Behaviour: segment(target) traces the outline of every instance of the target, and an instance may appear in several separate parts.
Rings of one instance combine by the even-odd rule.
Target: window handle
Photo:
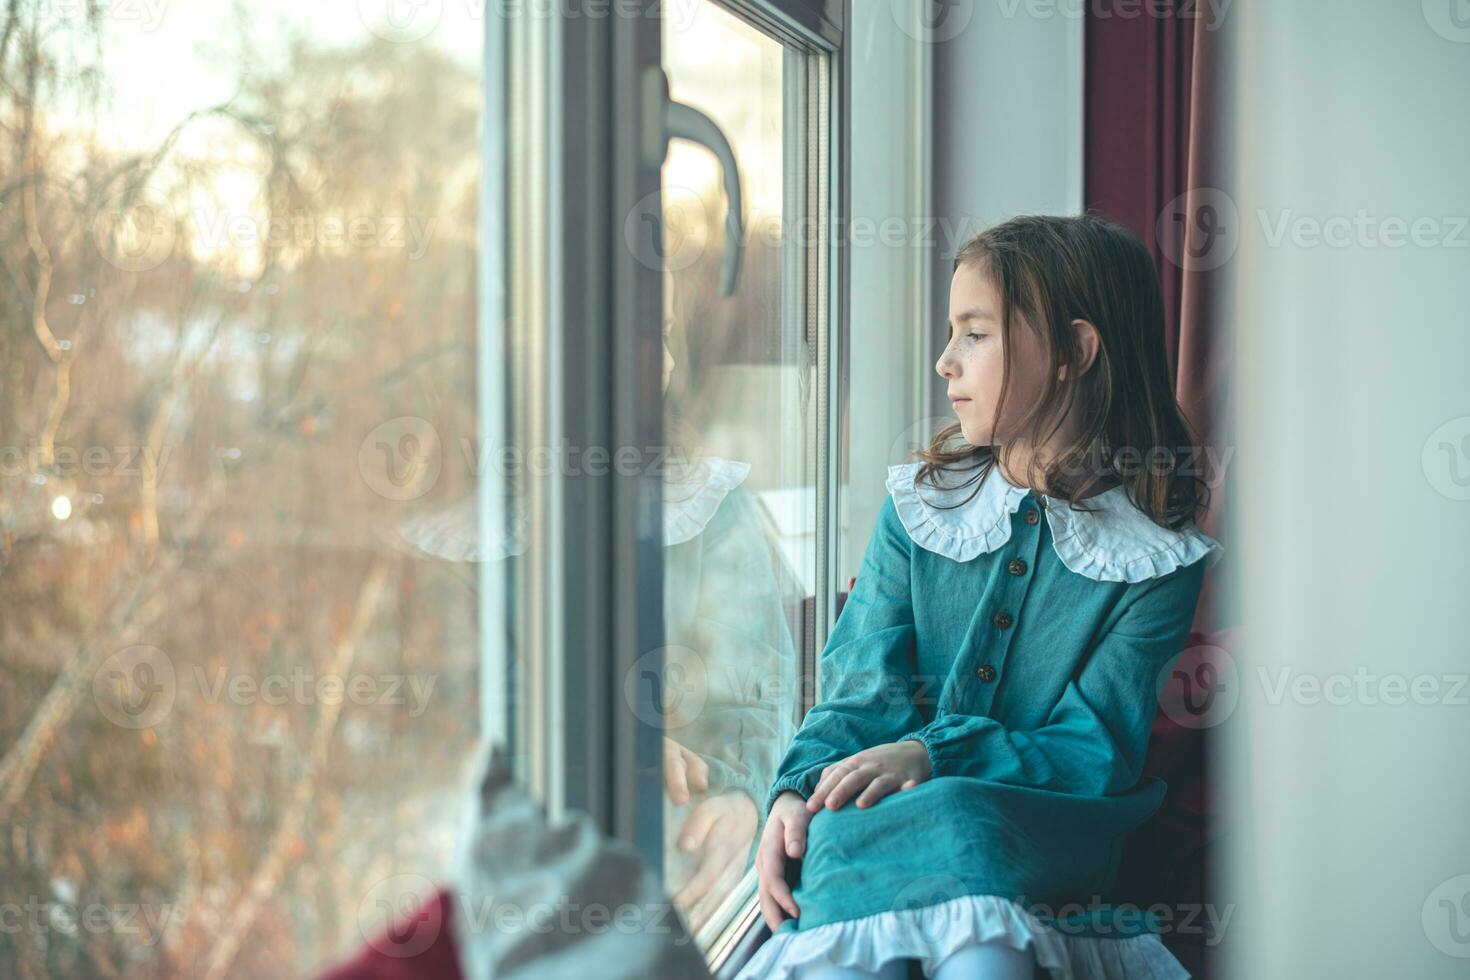
[[[721,129],[708,115],[693,107],[670,99],[667,76],[660,67],[652,67],[646,73],[646,118],[654,121],[648,147],[650,164],[661,166],[671,139],[684,139],[704,146],[715,156],[720,165],[727,204],[724,246],[722,295],[733,295],[739,275],[744,244],[743,194],[739,172],[733,148]]]

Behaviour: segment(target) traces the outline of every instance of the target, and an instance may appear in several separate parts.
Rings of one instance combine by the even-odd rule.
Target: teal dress
[[[704,456],[689,484],[666,485],[664,507],[665,704],[662,719],[666,736],[701,758],[708,767],[708,792],[694,792],[687,803],[675,804],[664,795],[664,877],[673,895],[695,874],[704,856],[679,849],[677,838],[704,799],[736,792],[746,799],[752,822],[737,862],[721,885],[708,891],[705,902],[718,905],[752,864],[759,840],[761,808],[781,757],[795,730],[790,694],[795,689],[796,652],[787,617],[791,584],[778,574],[778,560],[762,521],[757,497],[743,485],[750,463]]]
[[[851,593],[819,659],[820,700],[808,713],[778,768],[765,808],[787,789],[809,797],[825,767],[867,747],[908,739],[922,741],[931,759],[932,778],[860,810],[853,803],[812,816],[805,856],[787,867],[801,918],[784,922],[740,976],[790,976],[804,963],[833,962],[874,967],[891,958],[918,958],[928,969],[961,945],[995,939],[1035,951],[1039,966],[1055,977],[1188,977],[1158,939],[1158,921],[1134,908],[1107,905],[1126,837],[1158,809],[1166,786],[1140,774],[1157,708],[1156,686],[1186,645],[1205,570],[1222,556],[1219,544],[1192,525],[1179,532],[1157,526],[1132,504],[1121,485],[1084,501],[1091,514],[1009,482],[993,467],[975,494],[974,472],[941,474],[938,487],[915,484],[918,462],[890,468],[886,499]]]

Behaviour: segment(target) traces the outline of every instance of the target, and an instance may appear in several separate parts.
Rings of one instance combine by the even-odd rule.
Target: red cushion
[[[1153,727],[1143,775],[1164,779],[1168,789],[1158,812],[1127,840],[1118,880],[1118,900],[1146,907],[1161,902],[1171,913],[1162,939],[1191,972],[1202,978],[1216,973],[1212,954],[1220,937],[1209,935],[1208,905],[1218,913],[1229,905],[1221,902],[1209,875],[1212,850],[1225,828],[1223,803],[1211,790],[1210,768],[1216,731],[1228,720],[1231,692],[1230,650],[1238,640],[1238,629],[1210,633],[1191,632],[1186,648],[1174,664],[1159,693],[1161,708]],[[1218,700],[1208,710],[1199,711],[1206,703],[1203,689],[1213,687]]]
[[[353,959],[322,974],[321,980],[462,980],[450,923],[453,907],[452,894],[446,889],[441,889],[410,914],[369,940]]]

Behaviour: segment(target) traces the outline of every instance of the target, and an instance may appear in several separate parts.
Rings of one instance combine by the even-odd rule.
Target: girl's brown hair
[[[1091,510],[1081,497],[1099,482],[1118,480],[1133,503],[1159,525],[1178,530],[1207,508],[1209,491],[1195,463],[1201,444],[1174,397],[1164,342],[1164,311],[1158,277],[1150,254],[1136,236],[1123,227],[1091,213],[1077,216],[1017,216],[967,239],[955,255],[954,270],[969,263],[989,277],[1002,302],[1001,325],[1006,361],[996,418],[1002,415],[1010,374],[1011,334],[1017,313],[1036,334],[1050,362],[1045,391],[1020,424],[1031,447],[1045,444],[1080,397],[1082,405],[1078,440],[1060,450],[1043,470],[1040,484],[1029,471],[1025,481],[1067,501],[1072,510]],[[976,490],[997,461],[997,447],[954,443],[962,428],[955,422],[937,434],[928,448],[916,453],[923,462],[917,477],[936,487],[936,471],[974,471]],[[1058,381],[1058,368],[1077,362],[1079,351],[1071,321],[1085,319],[1096,326],[1101,346],[1091,366],[1080,378],[1073,367]]]

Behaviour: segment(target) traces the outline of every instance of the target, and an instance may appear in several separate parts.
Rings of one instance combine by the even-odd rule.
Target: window
[[[202,2],[174,8],[22,2],[10,5],[0,53],[0,151],[7,163],[0,199],[0,695],[0,873],[8,909],[0,949],[7,975],[144,977],[296,975],[359,947],[384,914],[444,877],[479,721],[477,579],[453,508],[474,493],[482,439],[475,390],[482,22],[447,4],[433,23],[358,19],[350,7]]]
[[[503,645],[486,645],[486,700],[488,725],[499,719],[525,781],[552,809],[585,808],[657,869],[701,947],[718,963],[757,915],[752,857],[768,787],[811,694],[811,662],[831,600],[834,488],[832,405],[840,316],[831,228],[840,198],[835,172],[840,4],[694,2],[658,7],[663,17],[507,17],[492,26],[487,63],[505,55],[504,79],[488,78],[487,107],[506,140],[486,150],[486,178],[502,161],[506,179],[484,222],[489,283],[482,344],[483,420],[502,408],[507,456],[527,462],[486,491],[485,511],[524,531],[524,551],[484,572],[483,593],[504,598]],[[697,827],[704,837],[691,852],[679,840]]]
[[[811,533],[820,476],[823,384],[817,384],[820,348],[828,332],[826,297],[806,286],[824,281],[824,225],[815,222],[826,191],[826,59],[785,43],[711,1],[686,7],[687,23],[663,19],[663,59],[673,100],[703,111],[729,138],[741,181],[745,221],[740,276],[733,295],[722,295],[723,263],[731,243],[723,234],[724,191],[719,160],[707,148],[676,139],[663,168],[665,297],[670,351],[665,399],[665,443],[703,463],[669,475],[664,502],[664,736],[666,741],[663,868],[666,886],[706,949],[730,921],[756,885],[752,854],[768,788],[795,729],[803,600],[816,592],[817,536]],[[691,769],[709,782],[709,792],[688,793]],[[688,834],[700,842],[692,852],[681,841]]]

